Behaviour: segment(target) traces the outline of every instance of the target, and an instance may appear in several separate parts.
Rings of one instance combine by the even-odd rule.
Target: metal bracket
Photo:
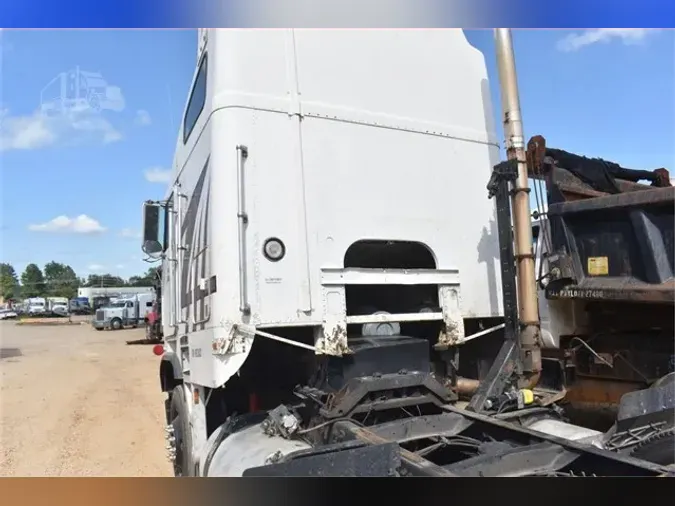
[[[487,402],[489,398],[498,396],[505,391],[507,387],[511,384],[516,368],[516,353],[518,349],[517,343],[513,340],[506,340],[502,346],[486,377],[482,379],[477,390],[472,397],[466,409],[470,411],[481,412],[490,409]]]
[[[262,423],[263,432],[269,436],[280,436],[287,439],[291,438],[299,428],[301,422],[296,415],[291,412],[285,405],[281,405],[269,412],[268,417]]]
[[[504,333],[504,342],[486,378],[481,381],[480,386],[468,405],[467,409],[471,411],[480,412],[487,409],[486,402],[488,398],[500,395],[512,381],[514,374],[520,373],[521,365],[520,349],[518,339],[520,330],[518,316],[518,308],[515,259],[513,249],[513,233],[511,221],[511,214],[509,184],[515,181],[517,174],[517,163],[514,159],[499,163],[495,166],[487,186],[489,198],[495,198],[502,279],[502,286],[505,322]]]
[[[489,181],[487,185],[488,193],[488,198],[493,198],[498,196],[498,192],[506,185],[506,189],[508,193],[508,184],[516,181],[518,172],[517,163],[518,162],[514,159],[501,162],[493,167],[493,170]]]
[[[456,399],[453,393],[440,384],[431,374],[416,372],[393,374],[355,378],[349,381],[335,396],[331,406],[320,410],[321,415],[327,419],[341,418],[359,413],[389,409],[414,405],[431,404],[442,406]],[[386,397],[372,401],[362,402],[368,395],[377,392],[393,391],[399,389],[411,389],[416,387],[419,391],[418,395],[406,397]]]

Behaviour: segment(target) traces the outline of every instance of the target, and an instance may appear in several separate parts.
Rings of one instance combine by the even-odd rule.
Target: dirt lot
[[[172,476],[170,466],[165,457],[163,430],[163,396],[158,388],[157,361],[149,346],[126,346],[125,340],[142,338],[140,330],[107,331],[97,332],[88,325],[56,326],[18,326],[11,322],[0,322],[0,476]]]

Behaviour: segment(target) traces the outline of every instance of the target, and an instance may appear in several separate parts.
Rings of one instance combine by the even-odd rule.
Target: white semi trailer
[[[660,474],[659,466],[588,448],[603,434],[563,423],[542,406],[547,422],[536,429],[504,422],[477,409],[458,410],[458,348],[494,335],[503,341],[504,309],[500,257],[495,207],[484,188],[499,157],[484,59],[459,30],[208,30],[199,31],[200,55],[176,145],[172,181],[163,200],[144,204],[144,252],[162,262],[162,318],[164,341],[159,375],[166,400],[168,450],[177,476],[301,475],[390,476],[528,475],[583,472],[578,455],[591,453],[590,460],[618,465],[624,473]],[[518,381],[483,402],[530,408],[543,397]],[[517,465],[508,457],[535,443],[538,458]],[[504,432],[520,435],[505,445],[491,440]],[[568,441],[541,432],[559,435],[565,429]],[[553,458],[561,451],[569,460]],[[485,453],[495,457],[478,462]]]

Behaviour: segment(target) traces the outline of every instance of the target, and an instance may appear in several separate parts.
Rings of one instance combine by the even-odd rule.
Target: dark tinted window
[[[537,255],[537,244],[540,228],[539,224],[537,224],[532,226],[532,230],[533,250],[533,254]]]
[[[207,54],[204,54],[198,72],[189,100],[184,119],[183,129],[184,135],[184,143],[187,141],[204,107],[205,103],[207,83]]]
[[[163,250],[165,253],[170,243],[171,237],[170,238],[171,231],[169,225],[170,225],[168,215],[171,212],[173,204],[173,193],[167,201],[165,206],[164,206],[160,215],[160,220],[158,228],[160,235],[159,240],[163,246]]]

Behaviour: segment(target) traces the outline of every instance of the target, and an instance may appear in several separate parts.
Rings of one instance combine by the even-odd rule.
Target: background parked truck
[[[135,327],[144,324],[147,314],[151,312],[155,299],[155,293],[142,293],[118,298],[116,301],[97,309],[91,324],[95,329],[100,330],[108,328],[114,330],[118,330],[128,326]]]

